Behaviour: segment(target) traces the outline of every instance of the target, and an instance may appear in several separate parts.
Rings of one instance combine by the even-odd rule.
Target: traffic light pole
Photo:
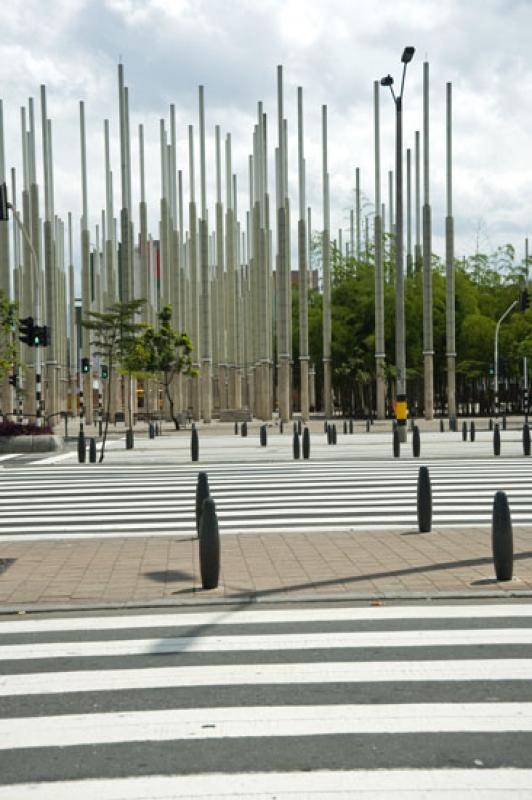
[[[525,355],[523,358],[523,390],[524,422],[528,424],[529,393],[528,380],[528,359]]]
[[[505,311],[496,324],[494,350],[494,416],[497,417],[499,412],[499,372],[498,368],[499,346],[499,332],[501,324],[508,315],[518,303],[519,301],[515,300]]]
[[[15,221],[27,244],[30,252],[34,269],[35,311],[35,322],[36,326],[40,326],[40,286],[38,261],[34,247],[24,225],[21,221],[18,212],[10,202],[7,208],[11,208]],[[41,363],[40,346],[35,346],[35,389],[36,411],[36,427],[42,427],[42,415],[41,396],[42,392],[41,377]]]

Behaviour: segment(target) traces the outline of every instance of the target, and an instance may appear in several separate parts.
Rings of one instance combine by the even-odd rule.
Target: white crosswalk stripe
[[[39,616],[0,620],[0,798],[67,798],[109,800],[153,798],[269,798],[406,797],[525,798],[532,796],[532,602],[485,605],[339,606],[138,613]],[[145,634],[139,649],[139,629]]]
[[[212,465],[207,469],[211,494],[215,500],[221,533],[251,533],[280,531],[338,531],[379,528],[408,528],[416,525],[416,491],[419,462],[382,460],[361,463],[350,461],[322,461],[235,465]],[[187,535],[194,533],[195,488],[198,466],[162,466],[48,465],[6,470],[0,483],[0,541],[102,536]],[[532,459],[486,459],[422,461],[430,469],[433,497],[433,526],[490,524],[494,493],[501,488],[508,493],[514,524],[532,524]]]

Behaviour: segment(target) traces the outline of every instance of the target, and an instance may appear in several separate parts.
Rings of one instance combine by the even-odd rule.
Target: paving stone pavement
[[[306,534],[289,532],[263,535],[224,535],[221,540],[222,560],[220,584],[216,590],[202,591],[199,568],[198,541],[195,537],[119,538],[15,542],[3,544],[0,563],[0,613],[34,606],[103,605],[204,602],[222,600],[245,602],[273,599],[322,599],[328,596],[337,598],[357,596],[375,598],[393,595],[432,596],[532,593],[532,526],[514,526],[514,579],[503,583],[495,580],[491,550],[491,530],[486,527],[444,528],[421,534],[414,530],[392,531],[380,530]]]

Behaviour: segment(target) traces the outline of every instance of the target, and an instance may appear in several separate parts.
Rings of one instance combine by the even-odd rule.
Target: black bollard
[[[354,430],[354,426],[353,421],[351,418],[349,421],[349,434],[353,434]]]
[[[432,500],[431,485],[428,468],[425,465],[419,468],[417,487],[417,515],[419,532],[427,532],[431,531],[432,525]]]
[[[332,444],[335,445],[337,444],[337,431],[336,426],[337,425],[333,424],[332,429]]]
[[[218,587],[220,567],[220,544],[218,524],[214,501],[208,496],[203,502],[200,522],[199,539],[200,570],[203,589],[213,589]]]
[[[396,458],[400,457],[400,443],[399,432],[396,426],[393,430],[393,456]]]
[[[149,439],[154,439],[155,437],[155,430],[154,425],[151,421],[148,426],[148,433]]]
[[[78,463],[85,463],[86,457],[86,445],[84,433],[80,432],[78,436]]]
[[[326,419],[324,422],[324,432],[327,433],[328,427],[328,423]]]
[[[302,436],[302,424],[301,419],[298,419],[297,424],[297,429],[298,435]]]
[[[199,538],[200,532],[200,523],[203,505],[203,501],[209,496],[208,476],[206,472],[199,472],[198,475],[196,489],[195,505],[196,523],[196,531]]]
[[[235,421],[234,426],[234,434],[237,435],[238,435],[238,423],[239,422]]]
[[[503,431],[506,431],[507,426],[507,422],[506,415],[503,415],[502,420],[502,427]]]
[[[293,421],[293,433],[298,433],[297,421]]]
[[[493,429],[493,419],[490,418],[489,423],[489,431],[492,431]]]
[[[370,420],[368,419],[366,419],[366,432],[370,432]]]
[[[133,449],[134,447],[134,436],[133,429],[129,428],[126,431],[126,449]]]
[[[310,455],[310,435],[308,427],[305,427],[303,431],[302,444],[303,459],[309,459]]]
[[[475,433],[476,435],[475,423],[473,419],[470,424],[470,441],[473,442],[475,441]]]
[[[92,463],[96,463],[96,439],[92,436],[89,441],[89,462]]]
[[[531,444],[529,425],[526,422],[523,427],[522,435],[523,447],[523,454],[526,456],[530,456]]]
[[[247,437],[247,432],[248,434],[247,427],[247,421],[243,421],[241,425],[241,436],[243,437]]]
[[[284,428],[283,420],[281,420],[280,423],[280,433],[283,434]]]
[[[160,435],[161,431],[161,429],[158,423],[155,423],[155,435],[158,436]]]
[[[468,422],[464,421],[462,427],[462,441],[467,441],[467,423]]]
[[[267,445],[267,431],[266,426],[264,423],[260,428],[260,442],[261,446],[266,447]]]
[[[494,428],[493,445],[494,456],[500,456],[501,444],[499,425],[495,424]]]
[[[508,581],[512,579],[513,569],[513,534],[510,510],[506,493],[502,491],[497,491],[494,497],[492,516],[492,550],[496,577],[498,581]]]
[[[199,444],[198,431],[194,425],[191,432],[191,459],[194,463],[199,460]]]
[[[444,431],[444,423],[443,419],[440,419],[440,432],[443,433]]]
[[[300,447],[299,436],[296,430],[293,434],[293,458],[295,459],[299,459],[300,457]]]
[[[415,457],[420,457],[420,434],[418,426],[414,426],[412,439],[413,455]]]
[[[347,421],[344,420],[343,425],[343,432],[346,436],[347,434],[348,429],[347,425]]]
[[[327,427],[327,444],[330,445],[332,444],[332,427],[333,426],[329,425]]]

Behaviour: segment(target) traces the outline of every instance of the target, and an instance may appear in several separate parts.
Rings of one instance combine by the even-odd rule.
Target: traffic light
[[[108,366],[103,364],[101,366],[101,378],[103,379],[107,379],[108,377]]]
[[[90,359],[86,357],[83,357],[81,363],[81,369],[82,373],[88,373],[90,370],[91,365],[90,363]]]
[[[9,218],[8,213],[7,188],[6,183],[4,182],[0,184],[0,221],[8,221]]]
[[[35,326],[33,317],[29,316],[25,318],[19,319],[19,340],[30,347],[35,346]]]
[[[520,312],[526,311],[529,307],[530,302],[528,289],[521,290],[519,301],[519,308]]]
[[[34,331],[34,345],[37,346],[47,347],[50,343],[50,329],[46,326],[35,326]]]
[[[489,367],[489,374],[490,376],[494,376],[494,367],[495,366],[491,365]]]
[[[17,387],[18,379],[17,375],[15,374],[11,374],[9,377],[9,384],[16,388]]]

